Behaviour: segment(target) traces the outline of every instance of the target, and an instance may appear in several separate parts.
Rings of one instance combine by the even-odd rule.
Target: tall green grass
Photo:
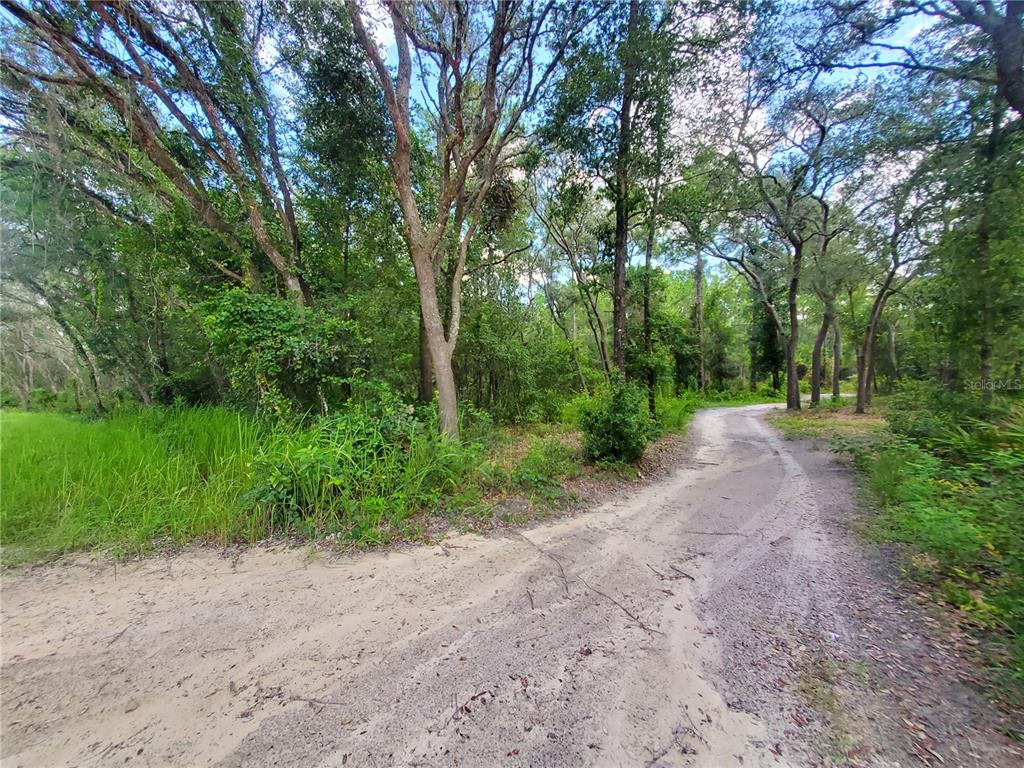
[[[294,531],[310,536],[337,533],[368,543],[380,543],[411,514],[426,507],[437,506],[463,482],[469,482],[482,454],[480,445],[457,443],[439,436],[432,419],[421,420],[401,407],[371,407],[351,407],[301,430],[278,431],[256,461],[256,480],[252,492],[245,497],[254,507],[249,522],[253,536],[263,531]]]
[[[228,539],[242,530],[240,500],[251,484],[252,468],[267,430],[256,422],[225,409],[203,408],[133,410],[95,421],[56,413],[0,412],[0,537],[6,562],[28,559],[85,547],[104,546],[121,553],[138,550],[157,538],[178,542],[208,536]]]
[[[462,487],[485,483],[482,472],[484,450],[478,441],[452,442],[437,435],[436,412],[428,407],[417,411],[386,397],[383,402],[352,404],[328,418],[292,423],[261,421],[220,407],[143,408],[96,420],[49,412],[0,412],[0,541],[4,563],[16,563],[81,549],[102,548],[118,556],[136,553],[163,542],[255,540],[273,535],[320,536],[333,533],[363,543],[380,543],[401,532],[403,521],[417,511],[442,509]]]

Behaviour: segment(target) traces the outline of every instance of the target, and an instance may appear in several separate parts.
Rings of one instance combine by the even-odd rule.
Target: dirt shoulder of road
[[[778,705],[763,707],[765,699],[783,692],[817,718],[821,736],[811,744],[807,755],[820,765],[916,765],[999,766],[1020,765],[1024,759],[1024,713],[1010,711],[988,695],[979,680],[977,642],[959,627],[954,616],[938,607],[903,574],[904,553],[898,547],[871,542],[863,533],[872,516],[871,503],[846,458],[832,452],[827,438],[836,434],[867,435],[884,428],[884,421],[861,417],[844,426],[845,415],[810,417],[786,426],[787,446],[814,488],[832,551],[831,564],[819,574],[818,593],[804,617],[793,621],[791,639],[760,644],[769,650],[767,659],[752,660],[746,649],[755,644],[743,627],[724,622],[726,665],[770,664],[784,673],[766,685],[764,677],[740,688],[768,718]],[[803,725],[800,714],[790,714],[790,723],[776,723],[781,728]],[[788,415],[776,411],[765,420],[776,425]]]
[[[769,407],[702,411],[687,440],[675,443],[637,480],[591,489],[604,504],[527,528],[447,535],[436,544],[340,553],[278,544],[227,552],[198,548],[118,565],[84,560],[3,572],[0,758],[5,766],[107,765],[344,766],[448,765],[620,765],[729,767],[949,765],[1015,767],[1023,757],[994,710],[962,676],[963,660],[899,581],[885,552],[863,542],[848,526],[860,513],[852,473],[826,452],[783,440],[762,420]]]

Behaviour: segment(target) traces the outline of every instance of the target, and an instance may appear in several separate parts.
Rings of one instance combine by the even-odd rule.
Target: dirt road
[[[995,715],[960,678],[952,650],[929,638],[928,618],[903,598],[884,569],[842,525],[857,504],[848,472],[822,453],[780,439],[761,419],[766,407],[704,411],[694,421],[690,456],[672,476],[588,513],[517,533],[453,537],[435,545],[326,559],[301,552],[256,551],[233,558],[201,551],[121,567],[51,566],[7,573],[3,583],[2,765],[442,766],[681,765],[711,766],[854,765],[1011,765],[1017,756],[994,732]]]

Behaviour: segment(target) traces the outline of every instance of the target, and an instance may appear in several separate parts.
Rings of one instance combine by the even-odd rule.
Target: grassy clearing
[[[869,416],[855,416],[844,409],[773,415],[773,420],[790,438],[831,437],[836,450],[851,454],[879,508],[866,531],[878,540],[899,542],[907,547],[905,569],[909,576],[929,589],[937,601],[954,609],[963,626],[985,637],[985,662],[993,692],[1017,705],[1024,701],[1024,404],[1008,400],[987,405],[969,397],[915,386],[890,397]]]
[[[887,431],[888,427],[884,418],[876,412],[868,414],[855,414],[854,405],[842,400],[836,401],[829,399],[816,408],[804,407],[800,412],[779,411],[769,414],[767,419],[782,431],[786,439],[829,439],[838,436],[867,438],[883,434]]]

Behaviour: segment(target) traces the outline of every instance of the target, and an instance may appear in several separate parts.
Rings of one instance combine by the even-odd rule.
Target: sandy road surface
[[[122,567],[54,566],[10,572],[3,578],[2,761],[4,766],[95,765],[359,766],[436,765],[496,766],[627,765],[770,766],[822,764],[838,754],[855,764],[910,765],[918,743],[891,724],[923,715],[844,686],[842,674],[813,675],[824,664],[860,663],[880,641],[857,607],[859,599],[881,600],[874,579],[846,592],[866,568],[828,516],[852,508],[851,482],[825,456],[782,441],[761,419],[765,407],[702,411],[693,424],[691,453],[673,476],[586,514],[517,533],[452,537],[439,546],[312,560],[298,552],[250,552],[233,559],[202,551]],[[950,715],[940,703],[927,722],[931,748],[949,764],[1011,764],[1011,758],[970,711],[981,705],[953,679],[950,689],[965,697]],[[823,678],[853,714],[839,723],[827,700],[810,707]],[[955,748],[943,741],[943,728],[975,736]],[[884,615],[895,599],[869,609]],[[899,680],[885,690],[899,699]]]

